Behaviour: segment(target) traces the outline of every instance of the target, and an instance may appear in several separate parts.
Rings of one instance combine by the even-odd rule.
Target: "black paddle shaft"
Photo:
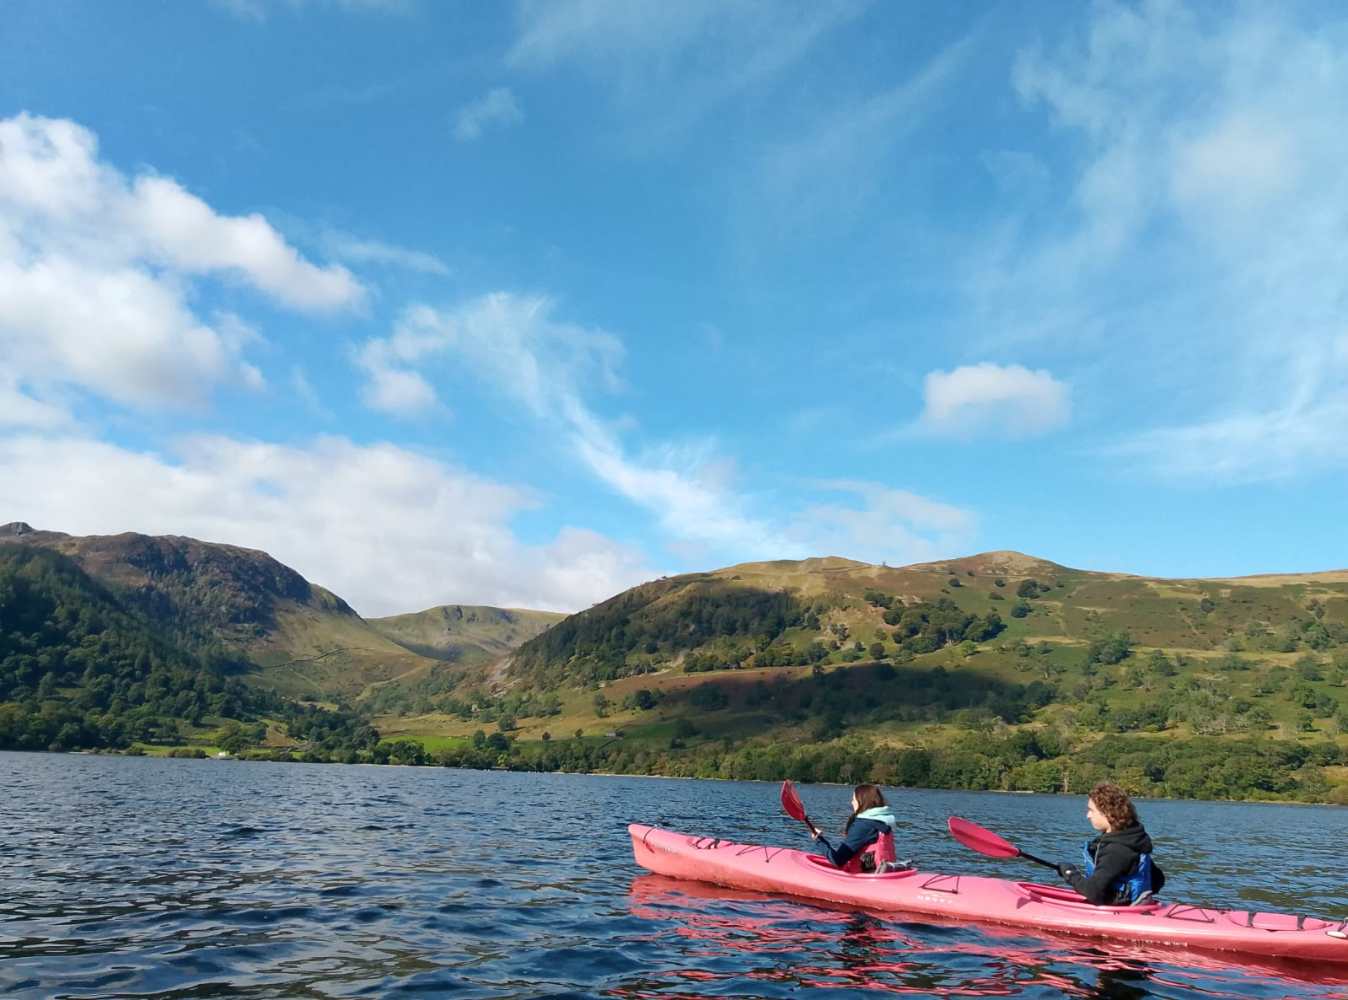
[[[1058,865],[1021,850],[1018,853],[1020,857],[1051,869],[1058,870]]]

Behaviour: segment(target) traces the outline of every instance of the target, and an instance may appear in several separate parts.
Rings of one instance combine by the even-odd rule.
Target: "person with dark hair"
[[[1164,872],[1152,860],[1153,843],[1140,821],[1131,799],[1119,786],[1109,783],[1100,783],[1093,788],[1088,797],[1087,820],[1100,835],[1083,846],[1083,865],[1058,865],[1059,874],[1092,904],[1124,906],[1147,902],[1160,892],[1165,880]]]
[[[893,834],[898,822],[879,788],[873,784],[860,784],[855,787],[851,802],[851,813],[843,829],[844,839],[835,849],[817,827],[812,827],[813,838],[822,845],[825,857],[835,866],[848,872],[857,873],[864,871],[863,856],[868,854],[870,862],[869,871],[882,872],[895,861]]]

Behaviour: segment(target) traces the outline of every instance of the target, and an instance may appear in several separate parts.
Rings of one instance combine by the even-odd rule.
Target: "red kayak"
[[[635,824],[629,826],[636,863],[657,874],[742,889],[821,900],[872,909],[928,914],[1093,937],[1324,962],[1348,963],[1348,920],[1334,921],[1286,914],[1220,910],[1160,901],[1125,907],[1095,906],[1067,888],[984,877],[929,873],[908,869],[880,874],[851,874],[838,870],[822,857],[793,849],[741,844]]]

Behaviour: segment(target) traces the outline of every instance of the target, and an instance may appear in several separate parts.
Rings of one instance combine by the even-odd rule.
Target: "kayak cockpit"
[[[1162,905],[1158,900],[1139,904],[1116,906],[1094,904],[1075,891],[1067,888],[1027,882],[1019,882],[1015,885],[1034,901],[1064,907],[1104,913],[1116,912],[1131,913],[1152,913]]]
[[[805,854],[800,856],[804,863],[813,870],[817,870],[846,879],[874,880],[895,879],[901,879],[909,877],[917,873],[917,869],[912,867],[883,872],[862,872],[854,873],[845,871],[836,867],[826,858],[816,855]]]

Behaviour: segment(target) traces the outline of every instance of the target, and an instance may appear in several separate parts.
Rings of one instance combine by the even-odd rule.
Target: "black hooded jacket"
[[[1134,873],[1141,854],[1153,852],[1153,845],[1150,837],[1140,824],[1134,824],[1117,831],[1103,834],[1088,844],[1087,849],[1095,864],[1094,873],[1087,877],[1079,865],[1063,865],[1060,870],[1066,880],[1091,903],[1098,905],[1127,905],[1126,890],[1121,893],[1115,883]],[[1158,893],[1164,882],[1164,875],[1153,861],[1152,891]]]

